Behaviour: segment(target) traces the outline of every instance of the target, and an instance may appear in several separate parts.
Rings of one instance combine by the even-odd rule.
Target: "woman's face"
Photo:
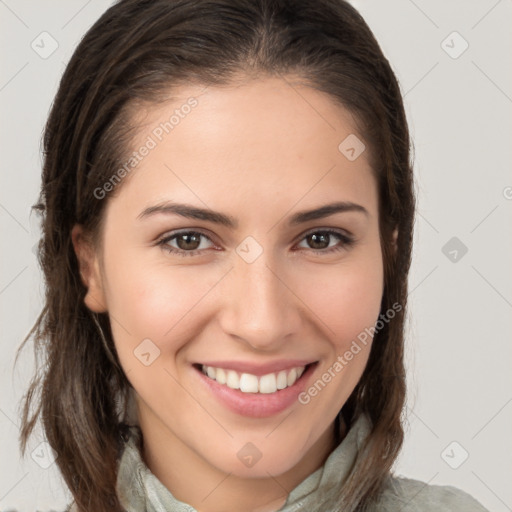
[[[116,346],[123,369],[136,392],[139,421],[156,465],[172,445],[172,452],[237,476],[260,477],[282,474],[297,465],[320,444],[328,446],[334,420],[360,378],[368,358],[372,338],[355,350],[353,342],[378,320],[383,289],[383,266],[379,237],[377,187],[364,150],[355,134],[353,119],[327,96],[310,88],[279,79],[270,78],[231,87],[183,87],[173,91],[173,101],[138,111],[139,132],[130,149],[135,153],[125,169],[125,176],[106,206],[101,248],[85,273],[88,308],[108,312]],[[321,210],[334,203],[345,208]]]

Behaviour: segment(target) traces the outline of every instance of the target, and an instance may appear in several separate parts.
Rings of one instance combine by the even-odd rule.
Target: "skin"
[[[368,161],[368,149],[351,162],[337,148],[349,134],[357,134],[353,118],[328,96],[309,87],[278,78],[265,78],[227,87],[184,86],[174,90],[171,102],[139,108],[135,121],[140,128],[131,150],[139,148],[159,123],[164,121],[192,95],[199,104],[147,155],[107,200],[100,247],[93,247],[78,224],[71,233],[87,292],[85,304],[95,312],[108,312],[121,365],[136,392],[137,411],[144,439],[143,458],[150,469],[175,497],[202,512],[278,510],[290,491],[322,465],[334,447],[334,419],[361,377],[368,358],[371,342],[307,405],[296,402],[283,412],[268,418],[248,418],[226,409],[208,390],[198,384],[197,372],[191,365],[198,361],[231,359],[263,363],[291,357],[319,362],[310,383],[317,381],[366,327],[373,326],[378,318],[383,290],[383,270],[378,221],[378,189]],[[161,214],[138,218],[143,209],[170,200],[226,213],[239,221],[236,230],[206,221]],[[186,228],[203,232],[198,254],[185,257],[169,253],[155,243],[166,234]],[[286,224],[292,214],[338,201],[350,201],[365,207],[368,215],[355,211],[344,212],[291,227]],[[353,235],[356,243],[345,248],[336,236],[317,246],[304,235],[329,227]],[[150,339],[161,352],[148,367],[133,355],[143,339]],[[264,252],[249,264],[235,250],[247,236],[253,237]],[[263,454],[251,469],[240,462],[236,454],[249,441]],[[342,246],[340,251],[327,253],[327,247]],[[167,243],[178,250],[179,237]]]

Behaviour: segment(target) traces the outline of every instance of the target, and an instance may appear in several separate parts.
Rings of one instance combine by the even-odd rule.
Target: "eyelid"
[[[325,233],[339,237],[339,244],[329,248],[323,249],[300,248],[299,251],[303,250],[320,255],[326,255],[336,251],[354,245],[357,240],[352,233],[342,228],[326,227],[316,227],[300,234],[294,244],[295,245],[306,239],[309,235],[317,233]],[[202,236],[210,241],[215,246],[217,245],[209,234],[208,234],[201,228],[183,228],[168,232],[162,235],[156,240],[155,245],[159,246],[171,253],[181,256],[195,256],[193,255],[204,253],[207,249],[196,249],[188,251],[172,247],[167,244],[181,234],[197,234]]]
[[[212,235],[208,233],[204,229],[200,228],[183,228],[180,229],[169,231],[163,234],[156,239],[155,245],[162,244],[182,234],[188,234],[192,233],[194,234],[198,234],[209,240],[212,244],[217,245],[214,240]],[[184,251],[190,253],[194,251]]]
[[[346,238],[355,239],[354,235],[346,229],[338,228],[327,226],[323,227],[318,227],[308,230],[300,235],[298,241],[302,240],[302,239],[311,234],[321,232],[328,232],[337,234],[341,236],[345,236]]]
[[[345,229],[341,228],[337,228],[329,226],[319,227],[312,228],[302,233],[296,238],[296,242],[301,241],[305,237],[311,234],[319,232],[334,232],[338,234],[346,236],[348,238],[355,239],[354,235],[349,231]],[[212,235],[202,228],[196,228],[192,227],[190,228],[183,228],[175,230],[169,231],[157,237],[156,242],[166,239],[168,239],[183,233],[197,233],[202,235],[209,239],[210,241],[214,242]]]

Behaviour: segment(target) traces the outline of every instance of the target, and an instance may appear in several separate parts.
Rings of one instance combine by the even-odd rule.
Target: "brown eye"
[[[180,234],[175,236],[178,248],[184,250],[194,250],[198,248],[200,244],[202,235],[198,234],[188,234]]]
[[[157,244],[169,252],[182,256],[191,256],[199,253],[208,248],[208,246],[202,246],[202,238],[211,242],[211,240],[206,235],[200,232],[192,231],[184,231],[172,234],[161,239]]]
[[[342,232],[331,230],[316,230],[318,231],[311,232],[305,235],[303,239],[306,243],[308,247],[300,246],[302,248],[309,249],[320,254],[326,254],[346,248],[350,247],[355,243],[354,239]],[[337,244],[330,244],[333,241],[339,240]]]
[[[331,235],[324,233],[315,233],[307,236],[306,238],[311,248],[316,249],[324,249],[328,247],[330,241]]]

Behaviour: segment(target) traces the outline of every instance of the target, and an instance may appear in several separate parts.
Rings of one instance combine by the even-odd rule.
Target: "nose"
[[[221,306],[218,314],[223,332],[249,345],[254,349],[267,352],[278,351],[284,344],[298,335],[300,331],[302,319],[301,310],[303,304],[289,285],[289,273],[265,255],[264,251],[256,261],[249,263],[237,257],[233,268],[225,280],[222,292]]]

